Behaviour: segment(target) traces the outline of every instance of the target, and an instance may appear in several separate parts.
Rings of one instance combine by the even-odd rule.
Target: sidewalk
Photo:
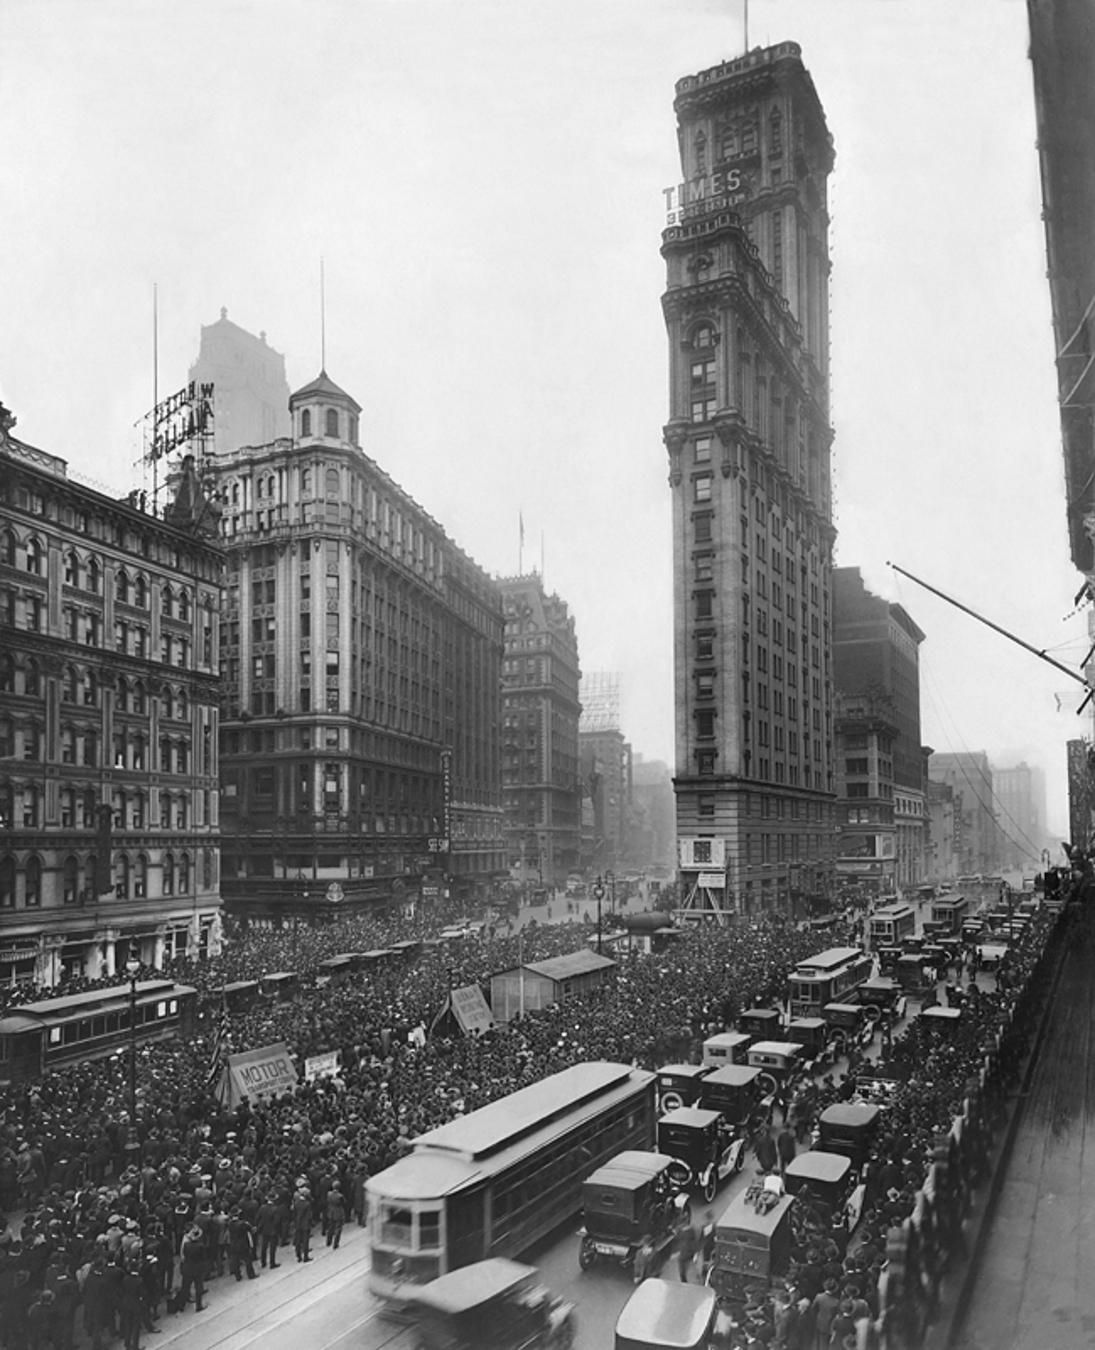
[[[313,1235],[312,1260],[307,1263],[297,1263],[291,1244],[280,1249],[278,1269],[272,1270],[257,1267],[258,1279],[237,1281],[230,1275],[218,1277],[207,1285],[203,1312],[195,1312],[192,1303],[180,1314],[161,1313],[158,1332],[141,1331],[141,1350],[167,1350],[168,1346],[184,1350],[237,1350],[261,1337],[263,1322],[273,1327],[285,1321],[284,1311],[291,1304],[296,1314],[329,1296],[333,1292],[359,1281],[363,1295],[370,1258],[366,1230],[355,1225],[344,1228],[339,1250],[326,1247],[322,1236]]]

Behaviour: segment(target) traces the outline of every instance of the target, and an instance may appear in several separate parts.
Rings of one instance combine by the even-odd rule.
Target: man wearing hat
[[[312,1260],[309,1251],[312,1222],[312,1203],[310,1193],[306,1187],[297,1187],[292,1204],[292,1220],[294,1244],[297,1262],[306,1262]]]
[[[181,1258],[180,1270],[181,1283],[176,1302],[180,1312],[189,1300],[191,1290],[194,1294],[195,1311],[203,1311],[203,1299],[205,1292],[204,1280],[206,1265],[209,1258],[201,1227],[195,1224],[186,1233],[182,1241],[180,1254]]]

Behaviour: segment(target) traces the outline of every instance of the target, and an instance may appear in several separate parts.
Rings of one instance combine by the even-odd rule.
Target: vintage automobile
[[[879,945],[874,952],[878,959],[880,973],[884,975],[892,974],[898,960],[902,954],[902,947],[898,945]]]
[[[778,1009],[770,1008],[750,1008],[740,1014],[737,1021],[739,1031],[755,1038],[772,1039],[779,1036],[783,1028],[782,1015]]]
[[[781,1085],[793,1082],[803,1070],[802,1045],[796,1042],[777,1040],[762,1040],[754,1043],[748,1050],[748,1064],[761,1071],[758,1084],[762,1092],[768,1095],[774,1094]]]
[[[691,1205],[673,1180],[674,1158],[659,1152],[636,1150],[625,1150],[592,1173],[583,1184],[583,1222],[578,1262],[583,1270],[589,1269],[599,1258],[608,1257],[626,1266],[632,1263],[639,1248],[648,1243],[656,1259],[671,1244],[680,1228],[691,1221]]]
[[[1008,943],[998,938],[991,942],[982,942],[977,945],[977,954],[979,968],[986,971],[995,971],[1008,952]]]
[[[657,1106],[659,1113],[697,1104],[700,1098],[703,1079],[713,1071],[708,1064],[699,1065],[675,1063],[662,1066],[656,1072]]]
[[[899,958],[895,970],[895,978],[907,997],[915,998],[922,1003],[936,1002],[936,985],[933,966],[920,953],[907,953]]]
[[[855,1168],[861,1168],[867,1160],[883,1112],[878,1104],[858,1103],[837,1103],[825,1108],[818,1120],[818,1149],[847,1157]],[[886,1084],[891,1088],[896,1085]]]
[[[715,1291],[708,1287],[649,1277],[639,1284],[620,1313],[615,1327],[615,1350],[707,1350],[719,1315]]]
[[[802,1017],[791,1020],[786,1027],[786,1034],[790,1040],[802,1046],[803,1067],[808,1071],[812,1071],[831,1062],[835,1056],[835,1049],[831,1042],[831,1023],[824,1017]]]
[[[892,1021],[897,1021],[904,1017],[906,1005],[906,996],[899,982],[892,978],[876,976],[856,988],[855,995],[856,1002],[863,1006],[871,1020],[876,1022],[888,1015]]]
[[[415,1323],[418,1350],[569,1350],[574,1338],[574,1305],[559,1298],[543,1285],[536,1269],[505,1258],[490,1258],[447,1273],[417,1288],[405,1311]]]
[[[966,917],[961,926],[961,938],[968,943],[976,940],[986,929],[986,923],[980,916]]]
[[[768,1112],[762,1099],[761,1070],[747,1065],[728,1065],[723,1068],[715,1070],[701,1080],[700,1106],[705,1109],[718,1112],[729,1124],[751,1135],[768,1119]]]
[[[961,1008],[953,1007],[932,1006],[922,1009],[917,1020],[918,1024],[933,1031],[942,1036],[950,1036],[956,1032],[962,1020]]]
[[[703,1044],[702,1060],[704,1065],[719,1067],[732,1063],[746,1063],[746,1053],[755,1036],[742,1032],[723,1032],[707,1038]]]
[[[707,1275],[707,1282],[721,1299],[744,1302],[750,1290],[765,1290],[788,1270],[793,1237],[791,1216],[795,1200],[789,1195],[778,1196],[762,1191],[756,1194],[752,1188],[731,1201],[716,1222],[714,1257]]]
[[[830,1035],[836,1054],[847,1054],[854,1046],[863,1047],[870,1044],[874,1036],[875,1022],[870,1019],[867,1008],[858,1004],[830,1003],[823,1008],[823,1015],[830,1028]]]
[[[712,1203],[721,1182],[741,1169],[748,1144],[748,1131],[742,1126],[735,1126],[718,1111],[693,1107],[681,1107],[663,1115],[657,1124],[657,1151],[676,1159],[676,1165],[672,1170],[673,1181],[681,1191],[693,1188],[701,1190],[705,1202]]]
[[[858,1224],[863,1210],[865,1190],[850,1159],[842,1154],[820,1150],[810,1150],[800,1154],[787,1165],[784,1171],[784,1183],[788,1194],[799,1199],[814,1213],[796,1216],[802,1226],[820,1235],[841,1233],[846,1237],[850,1236]]]

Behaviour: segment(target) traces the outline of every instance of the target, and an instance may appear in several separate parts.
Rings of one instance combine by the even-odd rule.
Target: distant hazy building
[[[999,826],[1002,837],[1002,866],[1007,870],[1018,870],[1030,873],[1041,868],[1041,854],[1046,845],[1046,791],[1044,770],[1037,766],[1031,766],[1023,762],[1016,766],[993,769],[993,784]]]
[[[653,866],[675,868],[675,807],[671,768],[663,761],[646,761],[640,753],[632,756],[632,799],[635,818],[634,865],[641,869]]]
[[[662,302],[669,347],[669,418],[664,428],[672,496],[677,834],[685,907],[717,913],[791,909],[792,893],[827,895],[833,880],[832,674],[830,573],[834,538],[830,473],[827,180],[835,156],[823,109],[796,44],[788,42],[746,54],[677,81],[675,103],[682,182],[665,190],[669,217],[661,239],[667,286]]]
[[[14,438],[11,415],[0,407],[0,985],[26,980],[53,986],[62,976],[115,974],[131,951],[155,967],[177,954],[202,952],[220,909],[218,798],[219,639],[224,557],[216,537],[216,511],[200,492],[189,466],[178,477],[178,493],[163,519],[92,490],[69,477],[67,462]]]
[[[926,783],[926,794],[929,824],[926,880],[933,882],[953,881],[961,873],[956,846],[956,797],[952,785],[929,778]]]
[[[189,371],[190,381],[214,384],[213,452],[217,454],[235,450],[244,445],[262,445],[290,435],[289,393],[284,356],[267,345],[265,332],[256,337],[228,319],[226,309],[222,307],[218,322],[202,326],[199,354]]]
[[[835,697],[836,778],[840,824],[836,855],[836,872],[842,883],[873,894],[891,894],[897,883],[897,832],[894,817],[894,746],[898,733],[897,716],[892,698],[880,691],[866,693],[838,692]]]
[[[581,796],[579,760],[580,668],[574,622],[565,602],[556,594],[547,595],[538,573],[500,579],[505,619],[505,654],[503,666],[503,704],[502,763],[507,857],[511,868],[518,868],[524,880],[561,881],[580,864]]]
[[[504,870],[499,730],[503,619],[500,589],[360,446],[358,403],[323,373],[290,397],[291,436],[227,450],[212,459],[229,561],[222,660],[226,681],[222,742],[224,895],[234,912],[265,921],[348,904],[366,906],[403,895],[438,894],[441,874],[450,874],[458,891],[483,894]]]
[[[912,886],[923,879],[926,871],[926,825],[924,763],[920,726],[919,647],[925,636],[903,607],[869,592],[857,566],[833,568],[833,655],[835,688],[847,707],[869,701],[873,716],[888,718],[891,729],[879,732],[887,745],[877,764],[871,757],[869,722],[856,726],[838,719],[836,745],[840,802],[837,809],[850,829],[843,836],[866,848],[868,820],[877,825],[878,858],[894,886]],[[867,806],[862,802],[864,783],[872,774],[884,796]]]
[[[959,875],[996,874],[1000,868],[998,831],[994,803],[993,774],[986,752],[979,751],[959,753],[934,753],[929,762],[930,779],[947,784],[953,790],[955,806],[954,825],[954,845]]]

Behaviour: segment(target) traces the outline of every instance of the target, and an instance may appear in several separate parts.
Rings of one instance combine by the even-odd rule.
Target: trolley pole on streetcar
[[[140,962],[131,949],[124,966],[129,982],[129,1027],[130,1033],[128,1074],[129,1126],[125,1147],[129,1164],[139,1165],[141,1144],[137,1123],[137,981],[140,970]]]

